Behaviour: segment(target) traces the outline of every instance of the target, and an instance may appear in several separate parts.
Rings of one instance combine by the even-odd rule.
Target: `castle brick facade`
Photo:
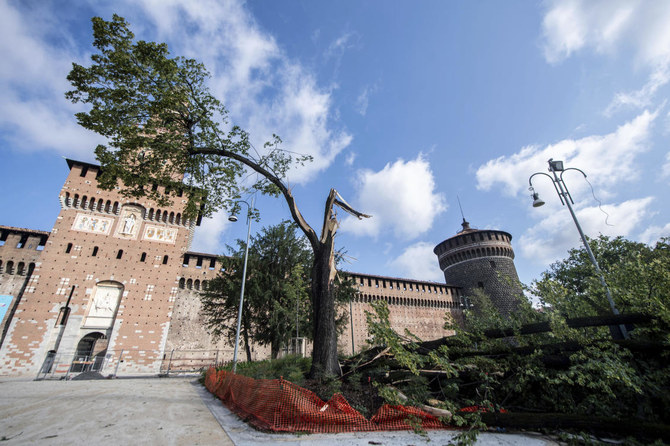
[[[176,351],[215,351],[218,361],[232,360],[233,346],[225,339],[215,339],[208,333],[201,309],[200,293],[222,269],[217,254],[190,252],[190,246],[198,221],[183,218],[186,197],[176,197],[167,209],[147,199],[129,199],[120,194],[120,189],[109,191],[99,189],[96,179],[99,166],[67,159],[69,173],[59,195],[61,209],[50,232],[0,226],[0,308],[2,335],[0,342],[0,375],[29,375],[97,370],[105,374],[125,374],[160,373]],[[481,281],[486,291],[495,290],[497,286],[490,278],[492,263],[484,257],[496,258],[497,271],[513,269],[510,235],[499,230],[483,232],[507,237],[481,247],[481,262],[465,261],[463,245],[448,249],[449,238],[435,249],[448,284],[349,272],[359,289],[355,299],[339,309],[348,323],[338,341],[340,352],[347,354],[365,349],[368,336],[365,314],[373,300],[385,300],[389,305],[391,326],[400,332],[407,329],[425,341],[452,334],[444,328],[445,318],[460,321],[465,292]],[[263,359],[269,355],[269,348],[252,345],[252,359]]]

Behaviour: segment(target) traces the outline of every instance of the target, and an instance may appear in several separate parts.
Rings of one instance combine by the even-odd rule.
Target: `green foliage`
[[[309,297],[310,278],[308,273],[312,258],[311,250],[303,237],[298,237],[295,225],[285,221],[277,225],[262,229],[259,235],[251,237],[248,255],[247,276],[242,317],[245,343],[252,339],[262,345],[271,345],[272,358],[276,358],[281,347],[289,344],[296,333],[296,327],[300,336],[311,337],[311,305]],[[228,247],[229,255],[221,259],[224,270],[209,285],[207,291],[201,294],[204,315],[211,333],[216,337],[225,336],[232,341],[235,337],[245,246],[245,241],[237,240],[237,248]]]
[[[654,315],[656,319],[650,326],[638,329],[631,335],[635,338],[652,338],[669,343],[670,311],[670,239],[666,238],[661,240],[653,247],[619,237],[615,238],[601,236],[588,242],[596,257],[610,289],[617,308],[623,313],[644,313]],[[552,265],[539,281],[534,282],[531,291],[541,299],[542,303],[562,314],[571,317],[611,313],[604,290],[584,249],[571,249],[568,258]],[[591,335],[606,335],[606,328],[592,330]]]
[[[389,318],[389,311],[387,303],[382,300],[378,300],[371,303],[374,313],[366,311],[366,320],[368,327],[369,335],[368,342],[372,345],[378,345],[387,348],[401,366],[405,367],[411,372],[416,375],[425,362],[425,360],[422,355],[416,353],[415,348],[416,344],[412,337],[402,337],[391,328]]]
[[[86,106],[88,110],[75,114],[80,125],[107,138],[107,144],[96,147],[96,156],[101,166],[98,182],[102,189],[118,189],[123,196],[135,198],[146,197],[162,206],[169,206],[176,199],[185,203],[183,215],[187,221],[212,214],[219,209],[236,212],[240,197],[256,192],[283,197],[293,220],[307,237],[314,254],[312,289],[314,316],[314,371],[319,366],[329,374],[337,371],[335,300],[332,281],[335,271],[333,260],[334,236],[338,226],[333,210],[335,205],[360,218],[368,216],[349,207],[334,189],[329,192],[321,237],[304,219],[286,180],[287,171],[312,160],[310,156],[294,155],[280,148],[281,139],[277,136],[265,144],[261,153],[254,148],[246,131],[229,123],[225,107],[210,91],[207,85],[209,74],[202,64],[192,59],[171,56],[165,43],[137,41],[124,18],[114,15],[110,22],[97,17],[92,19],[95,50],[89,68],[74,63],[68,78],[73,89],[65,94],[67,99]],[[258,219],[258,211],[251,211]]]
[[[305,377],[311,366],[311,359],[303,357],[293,356],[289,355],[278,359],[249,362],[241,362],[237,364],[236,373],[245,376],[257,379],[276,379],[281,377],[297,385],[303,385]],[[232,364],[229,364],[221,369],[232,371]]]
[[[478,410],[566,414],[661,423],[670,424],[670,320],[667,315],[670,303],[670,251],[667,238],[652,247],[618,238],[601,237],[592,243],[618,306],[623,313],[642,313],[653,317],[649,323],[630,328],[631,341],[613,342],[608,328],[569,328],[566,318],[611,314],[602,288],[584,251],[574,249],[566,260],[556,263],[530,289],[547,306],[541,311],[534,310],[528,302],[522,302],[517,310],[507,317],[500,316],[486,295],[478,292],[468,296],[472,306],[464,311],[463,326],[448,320],[446,327],[457,333],[439,348],[427,350],[408,333],[402,336],[392,330],[388,319],[389,313],[385,303],[376,301],[367,317],[372,344],[387,349],[393,359],[381,362],[377,385],[381,395],[391,402],[398,401],[399,393],[412,394],[411,402],[431,403],[454,413],[448,423],[459,426],[483,427]],[[535,323],[549,324],[552,331],[521,335],[521,329]],[[516,335],[506,338],[486,337],[491,329],[510,329]],[[471,430],[454,439],[454,444],[471,444],[477,430]],[[468,405],[476,408],[473,413],[457,412]],[[411,377],[422,377],[422,383]]]
[[[265,155],[259,155],[252,150],[247,132],[227,123],[227,110],[211,93],[207,85],[209,74],[202,63],[182,57],[171,57],[166,44],[136,40],[124,18],[114,15],[110,22],[97,17],[92,19],[95,53],[91,56],[92,66],[85,67],[75,63],[68,77],[73,89],[65,94],[72,102],[87,104],[91,109],[76,114],[79,124],[107,138],[109,144],[96,147],[96,155],[102,166],[101,175],[98,180],[102,188],[112,189],[122,180],[124,187],[120,193],[130,197],[147,197],[165,205],[185,192],[188,199],[187,215],[193,218],[199,213],[207,215],[220,208],[231,209],[241,195],[240,182],[249,160],[266,171],[268,175],[259,175],[250,188],[276,197],[280,192],[270,177],[281,180],[292,165],[309,161],[310,157],[296,157],[279,149],[280,139],[275,135],[273,141],[267,143]],[[154,183],[164,187],[156,190]],[[189,187],[184,188],[182,177]]]

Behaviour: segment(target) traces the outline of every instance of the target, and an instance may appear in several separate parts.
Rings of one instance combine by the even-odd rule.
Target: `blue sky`
[[[670,77],[670,5],[667,1],[480,1],[476,2],[410,1],[215,1],[169,0],[117,1],[0,1],[0,193],[1,224],[45,230],[51,229],[59,210],[58,193],[68,171],[62,156],[95,163],[92,150],[101,138],[78,127],[72,114],[79,109],[64,99],[71,62],[87,64],[92,51],[90,17],[110,18],[114,12],[128,19],[137,38],[168,42],[173,55],[192,57],[204,62],[212,74],[211,89],[227,106],[232,122],[248,129],[257,148],[274,133],[282,137],[286,149],[314,156],[314,163],[291,172],[288,180],[309,223],[320,230],[324,200],[332,186],[359,211],[374,215],[372,219],[360,222],[342,212],[337,244],[349,253],[346,269],[364,273],[443,281],[432,247],[459,231],[461,219],[457,196],[472,227],[501,229],[512,233],[519,277],[527,284],[580,241],[566,208],[561,206],[548,178],[537,178],[533,183],[548,205],[533,210],[527,186],[530,174],[546,171],[549,157],[585,171],[608,217],[600,210],[585,179],[572,172],[565,176],[586,234],[622,235],[648,244],[670,234],[670,210],[667,197],[670,181],[670,107],[667,103]],[[218,253],[246,232],[243,219],[233,225],[220,213],[198,229],[192,250]],[[290,216],[283,201],[258,197],[261,223],[253,223],[252,232]]]

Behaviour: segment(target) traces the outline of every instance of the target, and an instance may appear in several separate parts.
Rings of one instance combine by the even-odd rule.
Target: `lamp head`
[[[237,222],[238,220],[238,218],[234,215],[232,215],[227,219],[231,222]]]
[[[536,192],[533,192],[532,196],[533,200],[533,207],[539,207],[544,205],[546,203],[538,196],[540,195]]]
[[[564,170],[563,162],[561,161],[555,161],[551,159],[547,162],[549,162],[549,170],[559,172]]]

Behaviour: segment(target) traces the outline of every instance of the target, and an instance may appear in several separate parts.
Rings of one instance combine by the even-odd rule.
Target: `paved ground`
[[[32,444],[49,445],[74,445],[85,444],[108,445],[231,445],[246,446],[279,444],[283,446],[304,445],[374,445],[395,446],[418,445],[447,445],[456,433],[452,431],[434,431],[423,437],[411,432],[369,432],[365,433],[304,435],[272,434],[257,432],[241,421],[192,378],[156,378],[74,381],[33,381],[0,379],[0,441],[8,445]],[[535,445],[556,444],[544,437],[528,435],[486,433],[479,436],[478,445]]]

